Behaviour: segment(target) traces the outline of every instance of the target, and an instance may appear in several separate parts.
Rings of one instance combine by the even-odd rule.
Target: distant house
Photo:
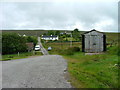
[[[57,35],[49,35],[51,36],[46,35],[42,35],[41,39],[48,40],[58,40],[59,39]]]
[[[62,35],[66,33],[62,32],[59,34]]]
[[[24,34],[23,36],[25,37],[27,35]]]
[[[19,33],[17,34],[20,36],[21,36]]]
[[[98,53],[101,52],[106,51],[106,35],[105,34],[94,29],[88,32],[84,32],[86,33],[82,34],[82,50],[83,52],[92,53],[90,52],[94,53]]]
[[[34,49],[34,45],[31,41],[30,43],[26,43],[28,52],[33,50]]]

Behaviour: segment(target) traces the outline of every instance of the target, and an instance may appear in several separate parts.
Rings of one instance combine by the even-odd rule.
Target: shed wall
[[[84,50],[82,51],[87,52],[100,52],[104,51],[104,35],[101,33],[94,31],[87,33],[83,35],[84,37],[84,43],[83,41],[84,45]]]

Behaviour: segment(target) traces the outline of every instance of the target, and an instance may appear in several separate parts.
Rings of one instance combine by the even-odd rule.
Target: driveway
[[[69,84],[67,81],[64,77],[64,71],[65,69],[66,71],[67,65],[66,61],[61,57],[63,56],[55,55],[43,55],[45,56],[40,56],[29,58],[15,60],[7,61],[3,61],[2,64],[2,87],[5,88],[71,88],[70,82]]]

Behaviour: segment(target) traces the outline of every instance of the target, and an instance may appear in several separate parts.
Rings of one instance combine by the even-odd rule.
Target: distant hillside
[[[51,30],[2,30],[2,33],[6,32],[10,33],[11,32],[19,33],[20,35],[24,35],[24,34],[28,36],[38,36],[48,32],[49,31]],[[72,31],[64,30],[58,30],[58,31],[63,32],[67,31],[65,32],[70,32]],[[55,31],[57,30],[52,30]]]
[[[48,32],[49,31],[51,30],[3,30],[2,33],[9,32],[7,33],[13,32],[21,34],[19,35],[24,35],[24,34],[28,36],[39,36],[43,34]],[[112,41],[118,42],[116,41],[120,40],[118,37],[119,35],[120,37],[120,33],[113,33],[109,32],[111,33],[105,32],[107,38],[107,42],[114,42]],[[67,32],[68,33],[72,31],[73,30],[59,30],[61,32]],[[85,32],[87,31],[81,31],[81,34]],[[53,31],[57,31],[58,30],[53,30]]]

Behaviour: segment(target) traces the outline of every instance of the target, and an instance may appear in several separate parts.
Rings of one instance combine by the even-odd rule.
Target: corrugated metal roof
[[[82,35],[95,31],[99,33],[101,33],[105,35],[103,32],[100,32],[94,29],[93,30],[83,33]]]

